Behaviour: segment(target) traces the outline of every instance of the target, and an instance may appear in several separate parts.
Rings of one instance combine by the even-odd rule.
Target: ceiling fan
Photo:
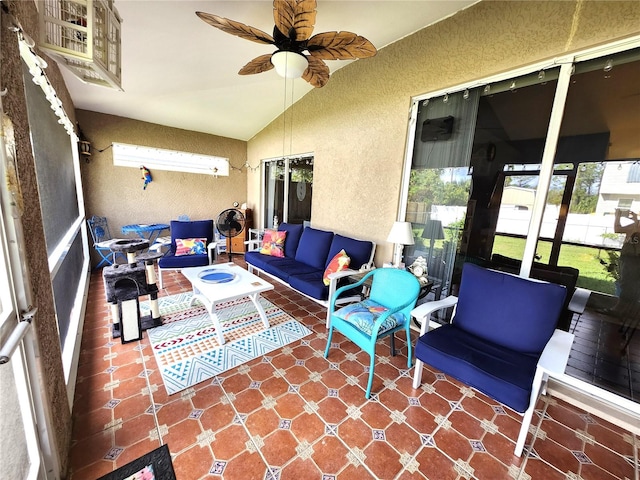
[[[250,61],[238,73],[242,75],[256,74],[270,70],[275,67],[279,74],[290,78],[300,76],[300,73],[284,72],[279,69],[279,63],[288,61],[287,67],[292,68],[290,61],[298,63],[302,78],[315,87],[323,87],[329,81],[329,69],[323,60],[342,60],[372,57],[378,52],[373,44],[365,38],[352,32],[341,31],[324,32],[312,36],[316,18],[316,0],[273,0],[274,25],[273,36],[261,30],[232,20],[208,13],[197,11],[196,15],[210,25],[230,34],[259,43],[274,45],[278,50],[271,54],[262,55]]]

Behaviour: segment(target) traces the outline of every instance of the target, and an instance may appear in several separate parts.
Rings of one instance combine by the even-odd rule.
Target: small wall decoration
[[[145,166],[141,166],[140,168],[142,176],[143,181],[144,179],[143,190],[146,190],[148,184],[152,182],[152,178],[151,173]]]

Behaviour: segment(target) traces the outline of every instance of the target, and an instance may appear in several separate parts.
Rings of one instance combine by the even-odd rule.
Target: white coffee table
[[[204,305],[216,329],[218,340],[221,345],[225,343],[219,318],[216,312],[216,304],[244,297],[249,297],[253,303],[265,327],[269,328],[269,323],[265,312],[259,301],[260,293],[272,290],[274,286],[239,266],[232,263],[226,264],[218,264],[199,267],[184,268],[180,271],[192,283],[193,293],[191,304],[197,299]]]

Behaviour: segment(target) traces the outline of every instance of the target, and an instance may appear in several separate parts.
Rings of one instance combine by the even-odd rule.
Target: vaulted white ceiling
[[[116,0],[114,4],[122,19],[122,91],[85,84],[63,67],[63,74],[76,108],[116,115],[163,125],[244,140],[251,138],[282,113],[284,102],[284,80],[272,70],[258,75],[240,76],[237,71],[254,57],[274,51],[274,46],[259,44],[225,33],[206,24],[195,15],[195,10],[212,13],[253,26],[269,33],[273,31],[273,6],[271,1]],[[379,49],[444,18],[472,4],[478,0],[373,0],[318,0],[316,25],[314,33],[345,30],[354,32],[367,38]],[[297,79],[294,88],[296,100],[313,89],[303,79]],[[352,61],[327,61],[332,73]]]

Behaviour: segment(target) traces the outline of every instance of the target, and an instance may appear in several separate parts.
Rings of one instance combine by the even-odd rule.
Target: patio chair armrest
[[[410,315],[421,323],[420,336],[425,334],[430,323],[429,318],[431,314],[444,308],[448,308],[457,305],[458,297],[452,295],[443,299],[431,302],[426,302],[413,309]]]
[[[377,318],[374,323],[372,330],[372,337],[377,337],[379,329],[383,323],[390,316],[400,311],[405,308],[409,305],[415,300],[409,299],[408,301],[401,305],[395,307],[386,311]],[[411,318],[404,320],[409,322]]]
[[[545,372],[558,376],[564,373],[575,336],[568,332],[558,329],[556,329],[550,339],[547,343],[538,361],[538,366],[542,368]]]
[[[345,277],[358,275],[360,272],[363,275],[369,272],[361,272],[357,270],[349,269],[345,269],[340,271],[329,274],[328,277],[330,281],[338,280]]]

